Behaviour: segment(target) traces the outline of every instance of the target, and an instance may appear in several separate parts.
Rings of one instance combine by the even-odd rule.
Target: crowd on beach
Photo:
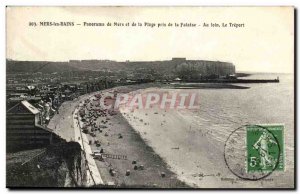
[[[107,163],[107,159],[128,160],[128,159],[132,161],[126,161],[131,163],[132,168],[124,169],[123,168],[125,176],[131,176],[131,170],[137,171],[141,171],[145,170],[146,166],[138,160],[133,158],[127,158],[127,156],[123,154],[115,154],[110,152],[110,143],[112,144],[114,143],[109,141],[119,141],[116,139],[123,139],[128,134],[123,134],[120,132],[116,132],[117,130],[115,125],[116,123],[112,121],[115,115],[120,114],[119,109],[108,109],[100,105],[100,100],[105,96],[104,103],[106,105],[110,104],[114,104],[117,94],[116,90],[105,91],[105,95],[104,96],[103,92],[95,93],[88,98],[82,99],[77,107],[78,113],[75,118],[78,120],[77,124],[80,129],[82,133],[86,134],[88,138],[88,143],[92,149],[92,155],[95,160],[103,163],[103,164]],[[115,169],[111,164],[107,164],[106,166],[111,177],[115,177],[117,173],[123,173]],[[143,121],[143,119],[135,117],[134,119],[137,119],[145,125],[149,125],[149,123]],[[163,179],[166,175],[166,172],[162,171],[159,176]],[[126,117],[123,113],[121,117]],[[113,95],[107,95],[108,92]]]

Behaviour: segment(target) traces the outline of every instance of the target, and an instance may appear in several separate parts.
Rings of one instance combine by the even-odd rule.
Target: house
[[[7,151],[16,151],[27,149],[39,148],[44,147],[50,144],[55,143],[62,141],[63,140],[50,129],[46,127],[41,125],[41,119],[42,119],[40,111],[31,104],[28,101],[24,100],[7,110],[6,117],[6,131]]]

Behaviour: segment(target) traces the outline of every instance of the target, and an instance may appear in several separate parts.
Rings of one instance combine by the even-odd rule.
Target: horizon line
[[[92,60],[99,61],[106,61],[123,62],[143,62],[166,61],[172,61],[174,59],[185,59],[187,61],[212,61],[219,62],[230,63],[234,64],[233,62],[227,61],[215,60],[197,59],[188,59],[185,57],[173,57],[170,59],[166,59],[148,60],[128,60],[130,59],[124,60],[106,59],[77,59],[59,60],[22,60],[16,59],[6,58],[6,60],[13,61],[26,61],[43,62],[62,62],[79,61],[94,61]]]

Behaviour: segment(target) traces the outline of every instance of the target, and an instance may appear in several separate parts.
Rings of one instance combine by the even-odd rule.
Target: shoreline
[[[156,165],[163,167],[156,174],[163,172],[170,175],[171,179],[176,183],[170,183],[174,186],[165,186],[162,187],[155,183],[150,185],[145,186],[144,184],[146,180],[139,178],[134,178],[138,181],[141,180],[140,188],[148,187],[153,188],[173,188],[176,184],[180,184],[179,188],[193,188],[197,185],[188,182],[187,180],[176,178],[181,175],[178,171],[169,165],[166,158],[163,158],[149,143],[138,130],[135,129],[125,117],[121,113],[119,109],[120,117],[115,120],[111,119],[112,125],[116,126],[120,128],[124,128],[124,133],[130,133],[135,136],[136,146],[134,147],[143,147],[142,151],[143,150],[149,152],[146,154],[147,156],[141,156],[146,153],[140,153],[141,157],[146,157],[149,161],[149,156],[151,156],[151,157],[156,156],[155,161]],[[67,133],[59,128],[64,126],[64,127],[68,128],[67,123],[69,116],[67,116],[68,112],[71,112],[73,119],[73,114],[76,108],[80,102],[93,97],[96,94],[108,92],[118,91],[122,93],[139,92],[139,90],[144,90],[149,88],[172,89],[180,90],[184,89],[179,87],[175,88],[169,87],[173,85],[164,84],[150,83],[133,85],[124,86],[120,86],[113,88],[103,90],[83,95],[72,101],[68,101],[64,102],[60,108],[68,110],[61,111],[58,118],[54,119],[52,118],[48,126],[49,126],[52,121],[52,125],[58,121],[58,123],[64,122],[62,126],[59,125],[57,132],[64,137],[68,137],[70,134],[74,134],[69,137],[69,141],[77,141],[75,137],[73,124],[70,125],[69,129],[65,130]],[[107,172],[109,168],[107,166],[100,163],[96,161],[96,164],[103,180],[105,186],[112,186],[121,185],[124,187],[138,187],[135,182],[123,183],[120,178],[111,177],[110,173]],[[198,85],[200,84],[191,84],[193,85],[192,89],[248,89],[248,87],[238,86],[233,85],[224,83],[202,83],[200,88]],[[121,166],[121,168],[129,168],[133,165],[126,165],[123,167],[114,160],[110,160],[109,165],[117,166]],[[118,149],[111,149],[108,147],[106,147],[107,152],[116,152]],[[88,139],[93,141],[96,139],[87,134]],[[95,146],[91,145],[91,150],[98,148]],[[100,142],[104,141],[106,140],[100,137]],[[185,89],[189,89],[191,88],[183,88]],[[61,117],[61,114],[65,115]],[[71,129],[74,132],[70,132]],[[131,172],[134,169],[130,169]]]
[[[140,134],[131,127],[126,119],[119,113],[110,118],[110,123],[111,123],[106,131],[110,135],[104,136],[104,128],[102,133],[97,133],[96,138],[86,134],[88,140],[95,141],[97,138],[103,146],[100,147],[106,151],[103,153],[116,154],[126,154],[128,159],[123,161],[107,158],[102,162],[95,159],[96,167],[98,167],[99,172],[104,183],[104,185],[95,185],[95,187],[137,188],[190,188],[188,185],[177,179],[177,175],[171,171],[167,163],[141,138]],[[88,94],[81,96],[74,101],[68,102],[60,108],[69,110],[61,111],[55,118],[51,120],[48,126],[54,126],[55,121],[63,122],[63,125],[58,124],[55,131],[70,141],[76,141],[76,138],[70,136],[74,136],[74,128],[72,133],[70,129],[75,127],[75,121],[73,126],[68,124],[69,119],[66,119],[68,113],[70,112],[74,113],[74,111],[79,102],[84,100],[90,98],[96,94],[106,92],[110,92],[123,89],[126,93],[129,92],[149,87],[149,83],[145,85],[143,85],[119,87],[109,89]],[[144,170],[134,170],[133,160],[137,162],[137,165],[143,165]],[[113,176],[109,173],[109,169],[114,168],[118,175]],[[116,138],[117,134],[121,132],[123,136],[121,140]],[[91,150],[98,149],[94,144],[91,144]],[[130,170],[130,175],[126,176],[126,170]],[[161,177],[161,173],[165,173],[165,177]],[[62,129],[64,125],[69,129]]]
[[[162,160],[168,165],[169,169],[177,175],[178,179],[184,182],[192,188],[203,188],[203,186],[208,187],[215,185],[219,185],[215,179],[224,173],[219,171],[219,168],[214,167],[215,163],[212,163],[214,157],[201,149],[202,148],[209,149],[207,148],[214,149],[213,145],[206,136],[205,131],[201,132],[190,131],[186,122],[182,122],[182,119],[178,113],[174,112],[166,112],[158,110],[152,110],[145,112],[134,111],[134,113],[127,111],[122,112],[124,117],[127,119],[131,126],[141,137],[146,144],[153,149],[155,153],[159,155]],[[198,162],[195,163],[191,158],[195,150],[191,150],[194,145],[200,148],[196,150],[198,157]],[[190,145],[191,141],[189,138],[182,138],[179,136],[202,136],[197,139],[197,143]],[[141,119],[145,122],[151,123],[145,127],[143,124],[139,124]],[[185,134],[180,132],[183,129],[189,132]],[[183,164],[189,167],[187,172],[187,168],[181,168]],[[150,114],[152,118],[147,119]],[[161,129],[156,132],[155,129]],[[200,177],[202,173],[204,177]],[[226,187],[226,184],[221,187]],[[169,127],[168,123],[172,125]],[[208,176],[212,175],[212,177]]]
[[[88,135],[89,140],[93,141],[98,140],[101,142],[101,146],[106,154],[121,155],[125,155],[128,160],[121,160],[109,158],[105,158],[104,162],[96,161],[99,170],[104,181],[108,186],[112,185],[117,188],[125,188],[129,187],[140,188],[187,188],[189,187],[177,179],[176,174],[172,172],[166,162],[156,153],[153,150],[129,124],[127,120],[123,117],[119,111],[117,114],[109,117],[107,128],[103,128],[103,133],[96,133],[96,137],[92,137]],[[144,86],[135,86],[131,87],[125,86],[127,87],[119,87],[99,92],[99,93],[116,91],[128,93],[126,92],[134,91],[138,88],[144,88]],[[112,176],[109,172],[111,168],[117,173]],[[96,145],[92,143],[92,149],[99,149]],[[143,166],[143,170],[139,169],[135,170],[135,166],[139,167]],[[122,139],[118,138],[118,134],[122,134]],[[126,176],[126,171],[130,171],[130,175]],[[161,173],[165,173],[165,177],[161,177]],[[99,184],[95,187],[101,187]],[[135,160],[136,164],[132,164]]]
[[[210,101],[211,104],[207,104],[208,98],[212,98],[209,94],[219,94],[222,92],[217,90],[211,91],[207,91],[206,95],[202,95],[202,108],[199,113],[195,114],[191,111],[187,110],[173,111],[165,111],[158,108],[145,110],[137,109],[133,111],[126,109],[121,111],[132,127],[141,135],[144,140],[171,168],[171,170],[177,174],[179,179],[185,182],[192,187],[205,188],[236,188],[240,187],[257,188],[256,182],[239,179],[227,168],[224,159],[224,143],[223,138],[227,136],[230,130],[238,128],[243,121],[236,110],[231,115],[223,111],[229,105],[216,104],[219,108],[215,110],[211,108],[217,100]],[[258,180],[260,188],[267,188],[276,187],[280,184],[289,187],[289,182],[281,183],[279,172],[274,172],[270,177],[273,181]],[[146,88],[134,93],[154,93],[150,90],[167,90],[171,88]],[[218,99],[218,95],[214,95],[214,99]],[[213,113],[220,113],[219,117]],[[257,121],[251,120],[254,122],[259,122],[259,116]],[[239,105],[236,109],[237,110],[241,107]],[[227,180],[233,180],[232,182]]]
[[[136,110],[134,113],[128,112],[127,116],[121,112],[107,119],[107,128],[103,128],[101,133],[96,131],[96,137],[88,136],[89,140],[99,140],[105,152],[103,153],[126,155],[128,159],[127,161],[106,158],[105,162],[95,161],[106,186],[98,185],[95,187],[138,188],[195,188],[210,187],[233,188],[233,185],[223,180],[236,178],[227,168],[223,168],[223,156],[221,146],[222,142],[217,142],[212,139],[206,138],[214,132],[206,129],[208,128],[197,128],[197,123],[193,123],[194,121],[189,114],[170,114],[167,123],[171,123],[170,127],[158,119],[164,118],[163,111],[157,114],[153,113],[157,118],[152,116],[152,121],[151,125],[143,125],[148,121],[141,116],[145,116],[145,111],[135,116]],[[174,90],[167,85],[148,84],[117,87],[105,90],[86,95],[87,98],[97,93],[110,92],[116,91],[120,93],[140,92],[149,89],[153,89]],[[255,183],[239,181],[235,182],[234,187],[243,186],[254,187]],[[133,170],[134,165],[130,162],[136,160],[138,165],[142,164],[146,168],[143,170]],[[110,168],[115,169],[116,175],[112,177],[109,171]],[[163,172],[167,175],[164,179],[159,175]],[[98,149],[96,145],[92,144],[92,149]],[[130,175],[126,176],[126,170],[130,170]],[[261,182],[262,185],[270,185],[273,183],[265,183]],[[190,158],[196,157],[196,162]],[[119,134],[123,136],[121,139],[118,138]],[[107,132],[108,136],[104,136],[105,132]],[[189,168],[186,172],[184,168]],[[101,123],[100,119],[98,123],[97,124]]]

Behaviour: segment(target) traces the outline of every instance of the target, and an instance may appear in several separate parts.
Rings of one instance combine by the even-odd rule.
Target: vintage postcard
[[[293,7],[101,7],[53,7],[7,6],[6,11],[6,187],[11,188],[56,188],[137,189],[291,189],[295,189],[295,108],[294,31],[295,11]]]

